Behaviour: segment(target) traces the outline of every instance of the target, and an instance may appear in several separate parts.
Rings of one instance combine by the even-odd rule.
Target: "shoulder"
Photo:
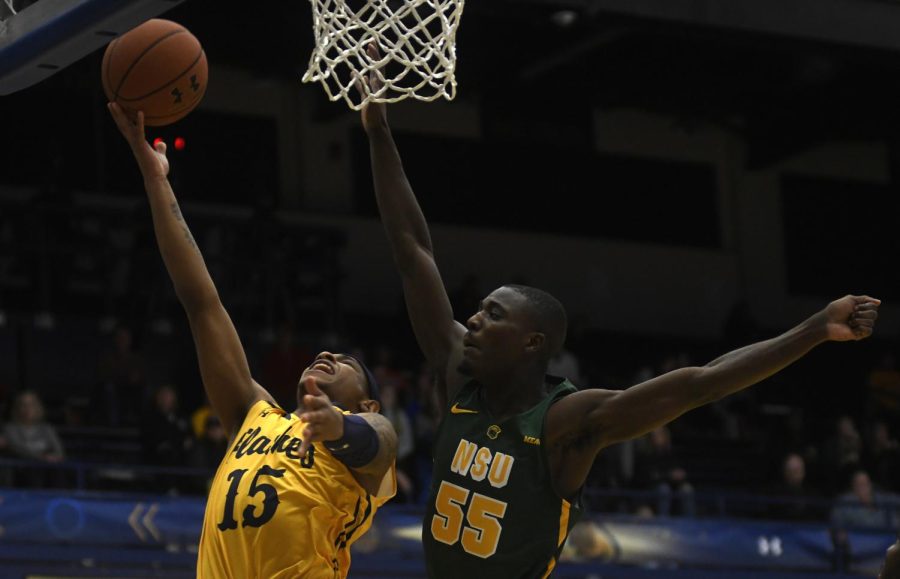
[[[604,406],[608,405],[619,395],[620,391],[600,389],[577,390],[573,389],[565,389],[558,392],[546,415],[545,435],[550,442],[573,436],[579,436],[581,432],[589,426],[588,420],[592,415],[603,411]]]
[[[253,403],[248,409],[240,425],[241,428],[254,424],[266,421],[268,419],[283,419],[290,420],[296,418],[272,401],[264,399],[260,399]]]

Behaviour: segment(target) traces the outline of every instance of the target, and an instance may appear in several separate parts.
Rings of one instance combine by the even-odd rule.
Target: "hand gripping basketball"
[[[142,110],[137,112],[136,121],[131,120],[117,103],[108,103],[108,108],[119,130],[130,146],[139,166],[145,181],[156,178],[165,179],[169,171],[169,163],[166,156],[166,145],[163,141],[159,141],[154,148],[145,140],[144,117]]]

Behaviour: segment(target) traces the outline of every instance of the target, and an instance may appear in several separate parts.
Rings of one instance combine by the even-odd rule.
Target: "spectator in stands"
[[[312,352],[298,343],[295,336],[293,325],[286,320],[278,328],[274,344],[263,356],[261,367],[264,382],[272,395],[281,406],[287,408],[295,401],[297,385],[297,378],[312,361],[314,357]]]
[[[191,467],[208,471],[208,475],[204,479],[204,484],[198,490],[206,494],[210,488],[215,471],[225,455],[229,445],[227,435],[219,419],[213,415],[207,415],[202,433],[197,439],[189,452],[188,463]]]
[[[417,493],[416,503],[424,502],[429,488],[432,472],[432,447],[440,420],[441,412],[434,387],[435,375],[427,362],[423,361],[415,379],[414,388],[414,395],[407,406],[413,422],[415,435],[414,454],[415,467],[412,472]]]
[[[548,367],[547,373],[554,376],[566,377],[576,386],[584,386],[586,382],[581,372],[580,362],[575,354],[565,347],[562,347],[556,355],[550,359]]]
[[[832,535],[836,554],[843,560],[850,560],[853,555],[851,551],[852,546],[848,538],[848,530],[883,530],[889,528],[896,529],[900,528],[900,501],[898,497],[884,494],[874,491],[869,475],[864,470],[857,470],[852,477],[850,491],[840,496],[832,509],[831,520],[833,526]]]
[[[376,346],[374,364],[372,368],[373,375],[381,386],[390,385],[395,387],[398,395],[405,398],[411,389],[409,372],[402,369],[398,366],[396,358],[396,353],[391,347],[383,343]]]
[[[58,463],[64,459],[64,450],[55,428],[44,420],[44,405],[35,392],[27,390],[19,393],[15,398],[13,403],[11,421],[5,425],[3,433],[10,453],[15,457],[49,463]],[[20,470],[20,483],[30,487],[43,487],[47,482],[59,478],[44,469]]]
[[[433,384],[435,376],[428,363],[423,361],[415,380],[414,393],[407,406],[413,421],[416,441],[415,446],[416,450],[421,450],[430,455],[430,449],[437,428],[440,421],[440,410],[438,402],[434,394]]]
[[[193,443],[189,421],[179,412],[177,392],[171,385],[163,385],[156,390],[152,405],[143,416],[141,427],[141,435],[144,460],[146,464],[168,467],[184,467],[187,463],[187,457]],[[160,482],[165,486],[168,493],[179,489],[175,479],[168,476],[160,477]]]
[[[661,516],[678,515],[691,516],[695,515],[694,491],[686,471],[673,451],[670,430],[665,426],[661,426],[648,434],[645,438],[643,448],[637,452],[634,481],[640,488],[656,490],[657,494],[657,514]]]
[[[850,491],[840,496],[832,510],[832,524],[841,529],[873,529],[900,528],[900,518],[898,514],[900,507],[900,497],[874,490],[869,474],[863,470],[858,470],[852,475]]]
[[[770,494],[777,498],[791,501],[785,503],[779,502],[770,504],[768,514],[769,518],[780,520],[803,521],[825,519],[825,511],[818,505],[821,498],[809,486],[807,482],[806,464],[802,456],[796,453],[790,453],[783,459],[780,482],[771,489]]]
[[[146,399],[145,364],[142,354],[134,349],[132,332],[129,327],[119,326],[113,332],[111,345],[102,352],[99,362],[100,383],[92,398],[92,405],[100,414],[99,421],[108,426],[136,426],[139,419],[139,410]]]
[[[826,481],[829,491],[833,492],[839,488],[843,481],[849,480],[853,473],[861,468],[863,447],[861,437],[851,417],[844,415],[839,417],[835,423],[835,430],[833,434],[826,442],[822,451],[822,464],[825,474],[830,479]]]
[[[878,420],[871,425],[869,438],[863,454],[866,470],[870,473],[874,483],[881,488],[893,492],[900,492],[900,444],[891,434],[888,424],[884,421]]]
[[[204,391],[203,403],[192,412],[190,418],[191,430],[194,438],[199,439],[203,437],[207,427],[207,420],[212,414],[212,408],[208,396]]]
[[[397,466],[396,470],[398,490],[397,497],[400,502],[413,502],[415,498],[415,491],[411,476],[414,471],[414,434],[411,422],[405,411],[398,403],[397,389],[392,384],[381,385],[381,414],[390,421],[396,432],[398,441],[397,454]]]
[[[12,468],[8,467],[0,467],[0,487],[9,487],[13,485]],[[0,458],[8,458],[10,454],[8,441],[3,433],[3,429],[0,429]]]

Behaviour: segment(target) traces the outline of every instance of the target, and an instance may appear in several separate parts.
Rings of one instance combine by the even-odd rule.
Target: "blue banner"
[[[137,497],[96,494],[61,494],[26,491],[2,491],[0,495],[0,525],[4,530],[2,542],[35,542],[39,543],[72,542],[95,545],[139,546],[156,545],[196,545],[199,539],[204,510],[204,500],[196,498],[173,498],[162,496]]]
[[[585,523],[591,531],[579,530],[573,543],[582,550],[591,549],[595,559],[634,565],[653,563],[664,566],[684,566],[806,570],[830,570],[834,564],[833,548],[829,529],[822,525],[801,525],[785,523],[720,520],[675,519],[604,521],[602,517]],[[594,544],[576,540],[579,535],[591,533]],[[581,547],[582,543],[587,543],[589,547]]]
[[[837,563],[848,566],[851,572],[873,574],[879,569],[886,549],[896,539],[892,533],[848,533],[849,553],[836,553],[828,525],[802,524],[722,519],[659,518],[649,519],[596,515],[576,525],[564,549],[556,575],[561,578],[584,577],[591,568],[606,577],[638,577],[646,569],[668,570],[675,577],[682,577],[677,571],[705,569],[709,572],[750,573],[764,570],[768,573],[816,572],[816,577],[831,577]],[[66,564],[74,574],[78,561],[86,561],[95,569],[120,569],[132,563],[136,568],[168,569],[168,574],[193,574],[205,503],[203,498],[188,498],[90,493],[60,493],[0,490],[0,560],[5,562],[1,569],[14,565],[35,568]],[[422,509],[388,505],[376,517],[373,527],[353,546],[353,576],[424,577],[421,539]]]

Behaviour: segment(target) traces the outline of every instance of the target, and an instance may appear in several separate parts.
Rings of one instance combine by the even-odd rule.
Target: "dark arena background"
[[[704,364],[731,349],[779,334],[848,292],[884,300],[874,337],[854,344],[824,344],[773,378],[599,455],[583,494],[586,515],[571,533],[554,576],[567,579],[775,579],[875,577],[900,525],[900,2],[885,0],[468,0],[459,31],[456,100],[389,105],[388,113],[410,179],[431,225],[436,253],[458,320],[465,321],[485,294],[510,280],[547,289],[566,305],[571,325],[565,350],[551,366],[581,387],[621,389],[678,367]],[[140,173],[106,109],[100,78],[102,46],[38,83],[0,98],[5,115],[0,130],[0,566],[1,577],[193,577],[207,487],[228,443],[205,399],[189,329],[157,250]],[[425,577],[420,532],[431,471],[431,444],[439,416],[427,396],[433,380],[411,333],[401,290],[374,202],[368,145],[358,114],[301,79],[313,45],[310,4],[302,1],[212,2],[188,0],[158,15],[185,25],[202,43],[209,61],[209,88],[200,106],[181,121],[146,133],[169,143],[170,179],[219,290],[243,340],[254,377],[288,408],[300,373],[321,348],[355,352],[377,373],[400,440],[401,488],[353,550],[351,577]],[[11,443],[29,411],[57,435],[62,451],[35,458]],[[4,0],[5,19],[47,1]]]

